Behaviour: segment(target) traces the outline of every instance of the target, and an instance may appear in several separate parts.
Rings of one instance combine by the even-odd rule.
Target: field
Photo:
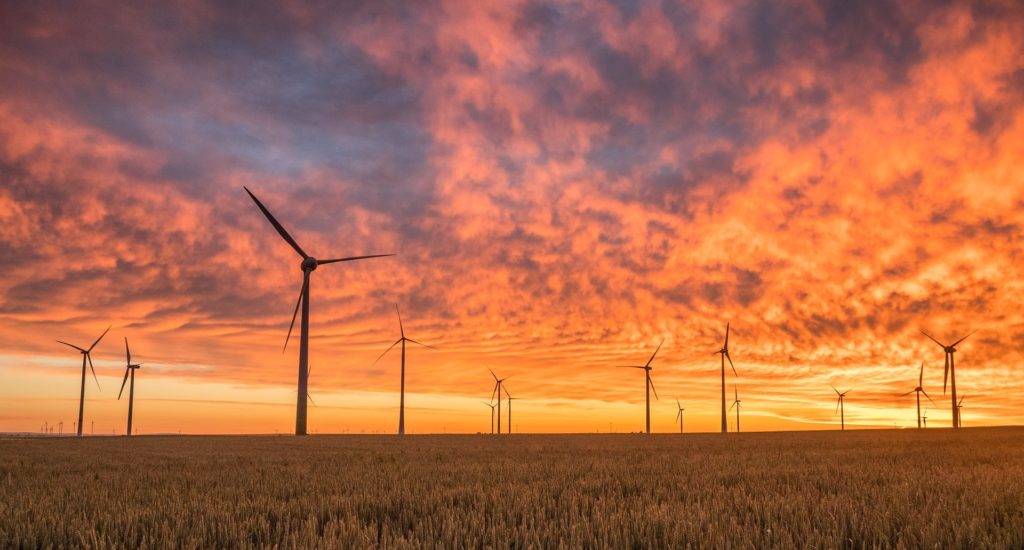
[[[297,547],[618,547],[891,547],[1024,548],[1024,428],[993,429],[873,431],[700,435],[664,435],[362,436],[259,437],[15,438],[0,440],[0,547]]]

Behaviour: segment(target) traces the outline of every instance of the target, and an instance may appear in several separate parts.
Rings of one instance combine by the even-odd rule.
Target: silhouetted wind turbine
[[[646,433],[650,435],[650,393],[653,389],[656,400],[658,396],[649,372],[654,368],[650,366],[663,343],[663,339],[659,344],[655,351],[645,365],[640,366],[636,365],[625,366],[621,366],[618,368],[635,368],[645,370],[645,387],[646,409]]]
[[[839,413],[841,416],[841,431],[845,431],[845,397],[849,390],[842,392],[838,390],[833,386],[831,386],[837,395],[838,396],[836,408],[836,413]]]
[[[945,395],[946,391],[947,378],[949,383],[951,391],[952,415],[952,424],[954,428],[959,428],[959,412],[957,407],[956,392],[955,367],[955,358],[956,346],[978,331],[973,331],[948,346],[940,342],[926,332],[921,330],[924,335],[943,348],[945,355],[944,383],[943,390]]]
[[[736,409],[737,433],[741,432],[740,431],[740,413],[741,401],[738,397],[738,389],[734,384],[734,401],[729,408],[730,411],[734,406]]]
[[[725,382],[725,371],[724,366],[727,358],[734,373],[734,375],[738,377],[736,370],[729,354],[728,346],[730,326],[727,322],[727,329],[723,346],[720,351],[714,352],[721,355],[721,433],[727,433],[726,389]]]
[[[922,423],[921,408],[920,395],[923,393],[930,402],[934,403],[934,402],[923,388],[923,374],[924,362],[922,362],[919,373],[919,384],[915,389],[900,396],[904,397],[912,393],[916,393],[917,415],[917,424],[919,429],[922,428]]]
[[[684,430],[683,423],[683,415],[684,407],[683,409],[677,397],[677,405],[678,411],[676,419],[680,426],[680,434],[682,434]]]
[[[86,365],[87,363],[94,377],[98,390],[99,390],[98,380],[91,359],[91,352],[109,330],[112,327],[108,327],[87,350],[66,342],[57,340],[60,343],[78,350],[83,357],[81,381],[79,415],[77,425],[77,435],[82,436],[82,423],[84,412],[84,397],[86,374]]]
[[[495,412],[494,410],[497,405],[493,403],[483,402],[486,405],[491,408],[491,425],[490,427],[492,436],[494,433],[495,427],[494,422],[494,418]]]
[[[118,400],[121,398],[124,388],[130,377],[131,381],[129,388],[128,413],[127,427],[126,436],[132,436],[133,406],[135,370],[141,367],[141,364],[133,364],[127,339],[125,336],[126,352],[126,367],[125,374],[120,391],[119,390]]]
[[[404,333],[404,328],[399,310],[397,304],[395,306],[400,326],[400,337],[374,361],[374,365],[393,348],[400,343],[401,345],[401,371],[400,394],[400,414],[398,431],[399,435],[404,435],[405,431],[404,424],[404,406],[405,370],[406,342],[410,342],[416,344],[432,349],[437,349],[432,346],[427,345],[406,337]]]
[[[303,258],[300,267],[303,272],[303,282],[291,323],[289,328],[284,347],[286,349],[301,304],[302,314],[300,326],[300,346],[299,359],[296,422],[296,435],[306,435],[307,400],[302,398],[308,396],[308,344],[310,277],[311,273],[320,265],[379,257],[394,256],[394,254],[385,254],[358,256],[324,260],[319,260],[305,253],[290,235],[248,188],[243,187],[281,237]]]
[[[495,397],[497,397],[497,434],[501,435],[501,398],[502,384],[508,377],[500,379],[489,369],[488,369],[495,381],[496,382],[492,393],[491,401],[494,401]]]

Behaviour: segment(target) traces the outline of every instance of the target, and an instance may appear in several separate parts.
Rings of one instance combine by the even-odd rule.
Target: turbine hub
[[[302,271],[312,271],[316,269],[318,265],[318,263],[316,259],[312,257],[307,257],[302,261],[301,266]]]

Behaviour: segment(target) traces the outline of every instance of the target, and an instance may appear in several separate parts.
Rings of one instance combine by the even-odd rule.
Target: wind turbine
[[[978,331],[973,331],[960,339],[949,345],[943,344],[921,329],[921,331],[924,335],[943,348],[945,355],[944,384],[943,389],[945,395],[946,391],[947,379],[951,389],[952,419],[952,424],[954,428],[959,428],[959,411],[957,406],[956,391],[955,368],[955,358],[956,346]]]
[[[645,385],[646,407],[646,433],[651,434],[650,423],[650,393],[653,389],[656,400],[659,399],[651,378],[650,373],[652,369],[650,365],[663,344],[663,340],[659,344],[655,351],[645,365],[639,366],[640,365],[621,366],[618,368],[635,368],[645,370]]]
[[[721,355],[721,386],[722,390],[721,397],[721,433],[727,433],[726,398],[725,373],[724,365],[727,358],[734,373],[734,375],[738,377],[736,370],[729,354],[728,346],[730,326],[727,322],[727,329],[723,346],[719,351],[715,352]]]
[[[956,406],[958,427],[962,427],[962,421],[961,410],[963,406],[962,403],[967,394],[963,394],[958,402]]]
[[[736,409],[737,433],[741,432],[740,431],[740,413],[741,401],[738,397],[738,389],[734,384],[734,401],[729,408],[730,411],[734,406]]]
[[[683,421],[683,415],[684,407],[683,409],[677,397],[677,405],[678,411],[676,419],[680,426],[680,434],[682,434],[684,430]]]
[[[109,326],[95,341],[88,349],[84,349],[66,342],[57,340],[57,342],[78,350],[82,355],[82,367],[79,412],[77,426],[77,435],[82,436],[82,421],[84,413],[84,398],[86,374],[86,366],[87,362],[99,390],[98,379],[95,372],[91,358],[91,352],[102,339],[111,327]]]
[[[390,256],[395,254],[384,254],[360,256],[323,260],[319,260],[307,254],[303,250],[283,227],[249,189],[243,186],[245,190],[278,233],[302,258],[300,267],[303,272],[303,282],[285,342],[285,350],[301,304],[302,312],[300,327],[300,341],[296,419],[296,435],[306,435],[307,401],[304,397],[308,396],[308,350],[310,275],[320,265],[371,258]]]
[[[841,414],[841,431],[845,431],[845,397],[849,390],[843,392],[839,392],[834,386],[831,386],[837,395],[838,396],[836,408],[836,412]]]
[[[432,349],[437,349],[432,346],[427,345],[406,337],[404,333],[404,328],[399,310],[397,304],[395,306],[400,326],[400,337],[374,361],[374,365],[389,352],[393,348],[401,342],[401,371],[400,394],[400,412],[398,432],[400,436],[405,434],[404,413],[405,364],[406,350],[406,342],[410,342],[416,344]]]
[[[491,423],[490,427],[492,436],[494,433],[495,428],[494,421],[494,410],[497,405],[493,403],[483,402],[486,405],[491,408]]]
[[[133,406],[135,370],[141,367],[141,364],[133,364],[127,339],[125,336],[126,354],[126,368],[124,377],[120,391],[119,390],[118,401],[121,398],[124,388],[130,377],[131,381],[129,388],[128,413],[127,427],[126,436],[132,436]]]
[[[934,402],[923,388],[923,374],[924,362],[922,362],[919,373],[919,384],[915,389],[900,396],[904,397],[912,393],[916,393],[917,415],[917,422],[919,430],[922,426],[921,406],[920,395],[923,393],[928,400],[934,404]]]
[[[518,397],[512,397],[509,393],[506,388],[502,387],[507,397],[508,405],[508,425],[507,433],[510,434],[512,433],[512,401],[522,399]]]
[[[495,381],[496,382],[492,393],[491,401],[493,402],[496,396],[497,398],[497,434],[501,435],[501,398],[502,384],[508,377],[500,379],[489,369],[488,369]]]

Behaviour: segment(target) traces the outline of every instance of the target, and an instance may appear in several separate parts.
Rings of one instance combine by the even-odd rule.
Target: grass
[[[607,435],[230,437],[34,438],[0,440],[0,547],[348,547],[545,548],[568,547],[865,547],[1022,548],[1024,539],[1024,428],[874,431],[711,435]]]

